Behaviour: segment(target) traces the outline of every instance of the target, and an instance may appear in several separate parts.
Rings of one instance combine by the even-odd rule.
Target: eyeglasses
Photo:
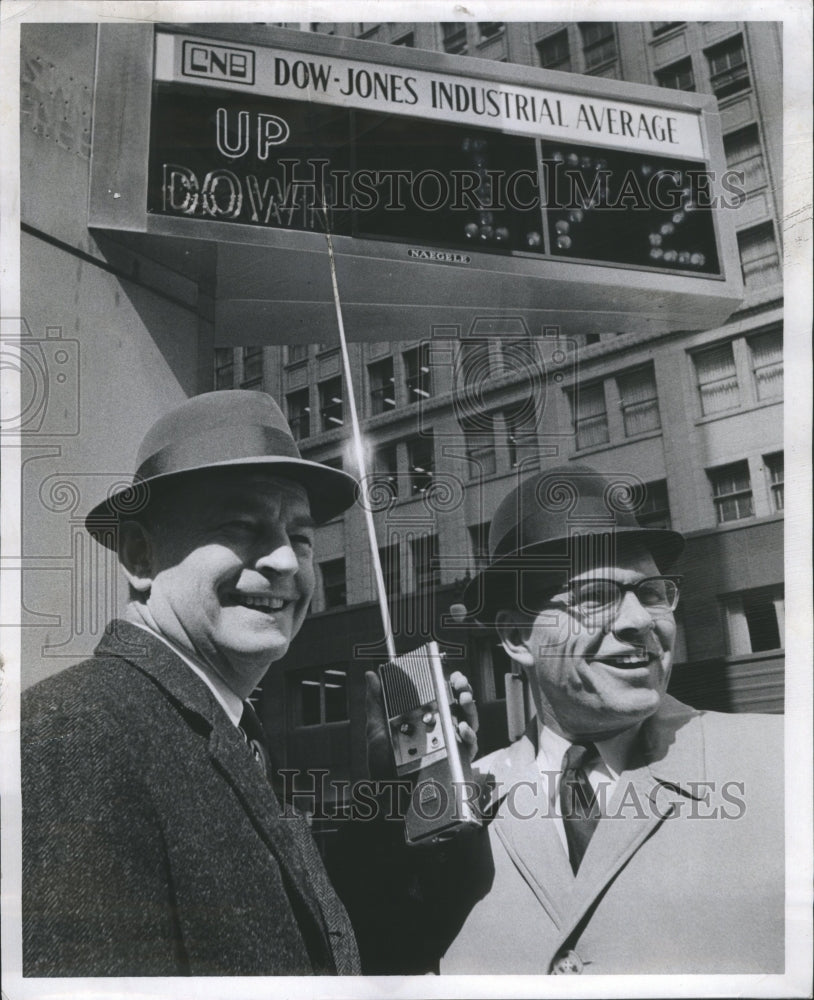
[[[562,600],[559,594],[548,602],[554,605],[560,605],[587,621],[611,618],[617,614],[627,592],[633,592],[642,606],[653,617],[660,617],[671,613],[678,605],[681,576],[654,576],[641,579],[635,583],[625,584],[611,579],[595,578],[573,581],[569,585]]]

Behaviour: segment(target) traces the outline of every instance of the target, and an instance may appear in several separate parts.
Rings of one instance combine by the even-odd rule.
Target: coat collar
[[[109,623],[95,651],[96,656],[113,656],[125,659],[147,676],[173,701],[183,709],[196,715],[210,730],[220,723],[229,724],[226,714],[207,685],[198,677],[168,645],[145,629],[120,619],[115,619]]]
[[[665,694],[657,712],[642,724],[636,748],[639,764],[629,774],[639,777],[650,776],[652,780],[674,789],[684,796],[697,797],[691,783],[706,779],[706,765],[701,713]],[[532,717],[522,737],[509,746],[475,762],[472,767],[486,780],[487,788],[484,804],[487,809],[494,810],[513,781],[528,779],[530,770],[536,770],[538,731],[537,718]]]

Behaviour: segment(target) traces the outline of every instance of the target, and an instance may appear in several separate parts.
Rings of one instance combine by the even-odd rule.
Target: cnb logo
[[[186,76],[211,78],[250,85],[254,84],[255,66],[255,53],[251,50],[199,42],[184,41],[183,46],[182,74]]]

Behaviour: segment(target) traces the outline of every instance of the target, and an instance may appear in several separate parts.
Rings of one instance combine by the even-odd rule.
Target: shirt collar
[[[631,768],[633,749],[639,730],[638,725],[605,740],[593,740],[601,759],[614,780],[625,770]],[[537,759],[542,769],[551,772],[561,772],[564,755],[571,743],[568,739],[555,732],[551,727],[544,724],[538,716],[538,750]]]
[[[161,641],[168,647],[205,683],[226,713],[233,725],[239,726],[243,710],[243,702],[225,683],[220,677],[212,672],[200,662],[165,636],[145,623],[131,620],[131,623],[154,636]]]

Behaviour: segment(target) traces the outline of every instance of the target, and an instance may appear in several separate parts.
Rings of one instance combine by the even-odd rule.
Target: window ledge
[[[504,38],[506,33],[505,28],[504,28],[492,35],[479,40],[476,45],[479,50],[483,49],[502,38]]]
[[[700,426],[712,422],[745,413],[751,412],[773,406],[782,405],[784,400],[782,395],[774,399],[762,401],[752,404],[736,407],[696,419],[695,425]]]
[[[584,71],[585,75],[593,75],[598,74],[608,69],[617,65],[618,61],[618,54],[612,58],[608,59],[589,68],[586,66]]]
[[[785,647],[778,647],[774,649],[748,653],[734,654],[729,654],[723,657],[724,662],[728,664],[761,662],[767,659],[785,658]]]
[[[693,531],[681,531],[685,538],[693,538],[745,529],[755,526],[784,520],[784,513],[774,513],[769,515],[753,516],[735,521],[724,523]]]
[[[662,429],[642,433],[634,436],[624,438],[616,441],[612,441],[582,449],[575,449],[574,453],[574,457],[580,457],[605,451],[619,448],[628,443],[635,443],[646,440],[663,436],[663,429]]]

